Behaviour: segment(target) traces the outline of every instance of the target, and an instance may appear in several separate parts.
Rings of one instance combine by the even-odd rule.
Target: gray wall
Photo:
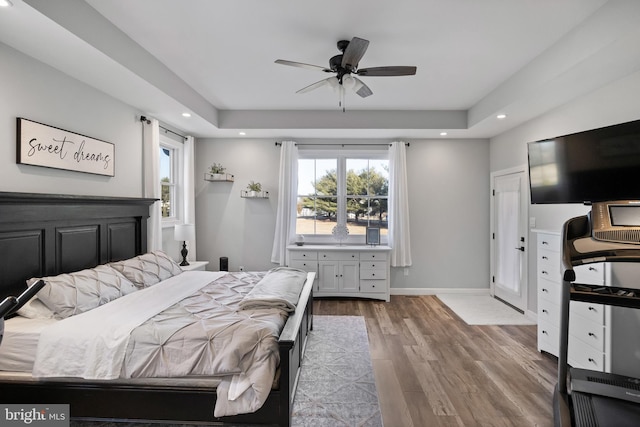
[[[587,95],[577,99],[511,130],[491,139],[490,144],[490,168],[492,172],[527,163],[527,142],[615,124],[628,121],[640,119],[640,73],[634,73]],[[556,231],[560,231],[563,223],[569,218],[585,214],[590,209],[580,204],[563,205],[530,205],[528,216],[535,218],[536,225],[532,228]],[[530,232],[528,249],[529,273],[529,310],[535,312],[537,308],[536,291],[536,263],[536,235]]]
[[[0,43],[0,68],[2,77],[0,81],[0,161],[0,191],[85,195],[143,197],[142,146],[140,112],[104,93],[97,90],[7,46]],[[16,164],[16,117],[22,117],[115,144],[115,177],[108,177],[28,165]],[[178,259],[179,248],[172,238],[172,229],[167,229],[165,233],[165,248],[172,257]]]
[[[125,104],[7,46],[0,42],[0,60],[2,76],[0,80],[0,177],[1,191],[137,197],[142,196],[142,174],[141,123],[135,119],[141,114]],[[21,117],[89,136],[115,144],[115,177],[107,177],[83,173],[16,164],[16,117]]]
[[[1,191],[136,197],[142,196],[142,153],[140,112],[133,108],[5,45],[0,43],[0,61],[3,77],[0,81],[0,171]],[[414,264],[405,277],[403,268],[392,272],[392,286],[399,289],[486,288],[488,281],[488,230],[489,145],[487,140],[415,140],[408,149],[408,166],[412,228],[412,247]],[[243,140],[204,139],[196,142],[196,212],[198,231],[198,259],[211,261],[209,269],[217,269],[219,256],[229,256],[231,268],[263,269],[271,267],[270,258],[275,222],[280,151],[274,144],[275,140]],[[16,117],[22,117],[115,143],[115,178],[16,164]],[[236,177],[235,183],[214,183],[203,181],[204,172],[212,162],[222,162]],[[260,181],[271,194],[268,200],[241,199],[240,192],[250,180]],[[171,228],[163,231],[164,248],[174,259],[179,259],[179,243],[173,241]]]
[[[427,289],[452,288],[488,288],[489,278],[489,144],[487,140],[444,140],[411,140],[407,152],[408,182],[410,196],[411,240],[413,266],[407,269],[407,276],[404,268],[392,269],[391,283],[397,292],[428,292]],[[275,139],[201,139],[196,146],[196,223],[199,235],[197,251],[199,259],[210,261],[209,269],[217,270],[220,256],[228,256],[231,270],[243,266],[247,269],[261,269],[273,267],[270,260],[275,224],[278,190],[279,148],[274,145]],[[212,163],[222,163],[235,177],[235,182],[231,183],[203,181],[204,173]],[[268,200],[240,199],[240,192],[250,180],[260,181],[271,196]],[[299,140],[298,142],[323,143],[317,140]]]

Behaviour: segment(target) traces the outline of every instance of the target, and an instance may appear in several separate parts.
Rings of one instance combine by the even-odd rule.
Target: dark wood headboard
[[[147,252],[147,220],[150,206],[155,199],[59,195],[27,193],[0,192],[0,301],[10,294],[16,296],[26,289],[26,280],[33,277],[49,276],[81,270],[105,263],[129,258]]]

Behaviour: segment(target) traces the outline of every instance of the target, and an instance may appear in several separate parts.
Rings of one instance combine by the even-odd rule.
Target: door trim
[[[526,224],[528,224],[529,212],[529,179],[527,165],[524,164],[514,167],[492,172],[490,174],[490,225],[489,229],[490,251],[490,265],[489,286],[489,291],[490,295],[495,297],[495,284],[493,279],[495,276],[495,249],[494,229],[495,225],[494,198],[494,181],[496,177],[522,172],[525,182],[525,186],[526,192],[521,197],[526,197],[525,210],[523,214],[526,219]],[[529,295],[528,274],[529,232],[529,227],[527,226],[524,234],[526,239],[525,244],[526,251],[523,257],[522,272],[522,285],[524,293],[524,312],[528,312]]]

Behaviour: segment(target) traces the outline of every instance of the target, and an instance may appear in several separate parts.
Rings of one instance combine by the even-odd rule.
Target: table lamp
[[[182,263],[181,261],[180,266],[185,266],[189,265],[187,259],[188,249],[187,251],[186,241],[190,241],[195,240],[195,226],[192,224],[181,224],[175,225],[174,234],[174,239],[178,241],[182,241],[183,243],[181,254],[183,258]]]

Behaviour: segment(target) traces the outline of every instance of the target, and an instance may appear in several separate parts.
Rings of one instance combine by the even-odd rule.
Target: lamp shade
[[[174,232],[174,239],[178,241],[188,241],[195,240],[195,225],[191,224],[181,224],[179,225],[175,225]]]

